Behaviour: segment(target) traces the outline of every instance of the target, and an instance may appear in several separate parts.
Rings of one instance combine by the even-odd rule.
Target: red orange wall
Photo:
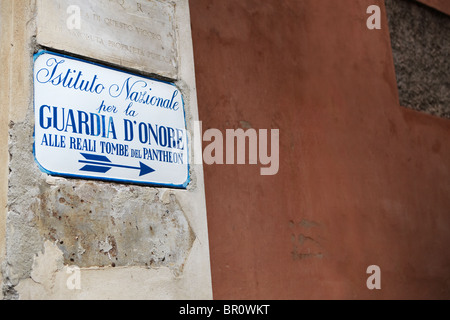
[[[447,0],[417,0],[420,2],[424,4],[434,8],[448,15],[450,15],[450,2]]]
[[[276,176],[261,176],[256,165],[205,165],[206,192],[214,295],[215,299],[385,299],[450,298],[450,125],[450,121],[411,111],[399,106],[395,74],[383,0],[230,0],[224,1],[192,0],[191,10],[199,106],[203,129],[216,128],[223,130],[240,127],[243,123],[256,129],[280,129],[280,170]],[[374,3],[382,7],[382,30],[368,30],[366,8]],[[381,269],[381,290],[369,290],[366,286],[366,267],[377,264]]]

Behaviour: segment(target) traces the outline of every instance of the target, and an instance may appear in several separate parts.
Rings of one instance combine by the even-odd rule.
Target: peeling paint
[[[46,241],[44,245],[44,251],[36,255],[34,259],[31,274],[31,278],[36,282],[44,285],[49,286],[54,282],[54,277],[55,273],[63,267],[63,262],[62,253],[57,246],[49,241]]]
[[[88,296],[93,298],[116,297],[129,299],[134,297],[153,298],[212,298],[202,165],[190,166],[192,183],[184,190],[157,188],[89,180],[69,179],[51,176],[40,171],[33,157],[33,130],[35,123],[33,109],[32,66],[34,53],[41,48],[36,39],[36,0],[29,3],[22,1],[14,2],[11,6],[14,10],[0,10],[0,17],[7,16],[12,28],[7,34],[11,39],[12,56],[8,55],[9,65],[15,65],[14,74],[6,73],[5,93],[14,93],[14,99],[7,101],[5,107],[9,110],[6,136],[0,138],[8,140],[8,162],[5,166],[8,176],[3,192],[7,201],[5,212],[5,255],[1,267],[0,283],[2,287],[0,298],[11,299],[83,298]],[[198,119],[195,91],[195,79],[191,56],[192,46],[189,29],[188,1],[179,1],[173,20],[180,35],[178,39],[180,54],[187,58],[180,66],[177,84],[184,84],[180,88],[185,99],[188,131],[192,126],[192,121]],[[76,266],[83,270],[83,290],[76,292],[69,291],[66,286],[67,274],[64,269],[68,266]]]
[[[48,185],[42,189],[33,206],[35,210],[36,224],[42,237],[56,244],[63,253],[64,263],[81,267],[102,266],[139,266],[158,267],[165,266],[178,271],[182,270],[186,258],[192,246],[195,236],[175,196],[171,194],[168,201],[161,202],[157,190],[138,186],[116,186],[83,181],[74,183],[62,179],[57,185]]]
[[[292,232],[291,235],[291,241],[292,247],[291,256],[293,261],[304,260],[304,259],[315,258],[322,259],[324,256],[324,248],[321,243],[323,239],[317,232],[321,224],[315,221],[302,219],[297,223],[292,220],[289,220],[288,225]]]

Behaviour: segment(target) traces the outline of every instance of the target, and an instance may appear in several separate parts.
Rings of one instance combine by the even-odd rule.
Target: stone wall
[[[1,0],[1,57],[2,61],[1,84],[1,170],[0,202],[2,211],[0,217],[0,258],[2,262],[2,293],[5,299],[208,299],[212,298],[202,165],[190,165],[191,181],[186,190],[49,176],[40,170],[33,157],[34,114],[33,109],[33,55],[40,49],[52,50],[135,73],[173,82],[182,92],[185,105],[187,129],[195,139],[193,121],[198,120],[189,12],[187,1],[77,1],[19,1]],[[70,5],[77,5],[81,10],[81,28],[72,30],[66,26]],[[74,288],[68,284],[76,269],[79,286]]]

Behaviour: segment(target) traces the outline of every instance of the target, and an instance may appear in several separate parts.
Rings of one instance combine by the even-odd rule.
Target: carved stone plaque
[[[77,0],[38,0],[37,30],[37,42],[43,46],[96,59],[166,77],[176,79],[178,71],[176,29],[174,21],[175,3],[171,1],[155,0],[97,0],[93,1]]]

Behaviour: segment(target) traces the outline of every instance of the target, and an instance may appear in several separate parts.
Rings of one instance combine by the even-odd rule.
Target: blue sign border
[[[44,168],[38,161],[36,157],[35,146],[36,143],[35,138],[35,128],[33,131],[33,156],[36,163],[41,171],[50,175],[71,178],[96,180],[108,182],[116,182],[126,184],[131,184],[148,186],[159,187],[186,189],[191,180],[190,174],[189,151],[189,145],[188,136],[186,135],[187,142],[186,144],[187,160],[188,158],[187,167],[187,179],[184,183],[179,185],[171,184],[165,184],[153,182],[136,181],[123,179],[97,177],[86,175],[81,175],[53,172]],[[33,55],[33,112],[35,112],[35,107],[34,80],[35,62],[38,57],[44,54],[49,54],[94,65],[103,68],[112,70],[153,81],[164,83],[175,87],[177,90],[182,91],[173,83],[144,76],[97,63],[79,58],[47,50],[40,50]],[[186,113],[183,94],[181,94],[183,113],[186,130],[187,130]]]

